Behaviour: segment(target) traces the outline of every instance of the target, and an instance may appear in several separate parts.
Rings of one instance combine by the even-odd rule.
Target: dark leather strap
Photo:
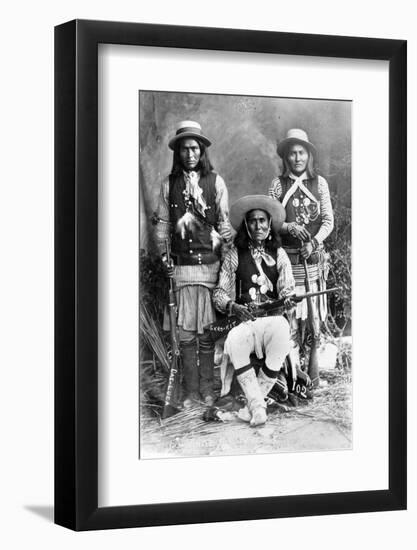
[[[197,253],[195,254],[186,254],[179,256],[174,256],[174,263],[177,265],[196,265],[211,264],[219,261],[219,256],[214,253]]]

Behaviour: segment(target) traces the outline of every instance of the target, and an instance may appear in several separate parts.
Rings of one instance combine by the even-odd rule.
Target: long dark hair
[[[199,162],[198,167],[202,176],[206,176],[213,170],[213,166],[209,158],[207,148],[203,142],[196,137],[191,138],[196,140],[199,145],[200,149],[200,158]],[[176,142],[174,146],[173,163],[171,171],[171,175],[176,176],[180,176],[183,172],[184,168],[179,155],[179,151],[182,140],[181,139]]]
[[[243,250],[247,250],[251,241],[248,232],[246,225],[245,220],[243,220],[240,226],[234,239],[234,243],[237,248]],[[276,231],[275,232],[271,225],[271,230],[269,235],[266,240],[264,245],[266,252],[272,255],[280,248],[282,244],[280,235]],[[250,212],[249,210],[246,214],[246,218]]]
[[[307,162],[306,171],[308,178],[312,179],[318,175],[318,169],[316,165],[316,161],[312,151],[308,148],[301,144],[305,148],[308,153],[309,158]],[[291,169],[287,159],[287,157],[289,150],[289,145],[285,150],[282,157],[283,167],[282,176],[288,177],[291,172]]]

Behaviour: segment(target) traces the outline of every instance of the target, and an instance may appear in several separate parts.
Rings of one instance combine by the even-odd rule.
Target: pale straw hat
[[[203,135],[201,127],[199,123],[193,121],[187,120],[189,121],[181,121],[177,127],[175,136],[170,139],[169,144],[170,149],[174,150],[175,143],[180,139],[187,138],[187,137],[199,139],[201,141],[208,147],[211,145],[211,141],[207,137]]]
[[[280,157],[283,158],[289,146],[295,143],[300,143],[316,156],[317,151],[314,145],[309,141],[307,133],[301,129],[290,129],[287,133],[286,137],[279,142],[277,148],[277,152]]]
[[[286,213],[284,208],[280,202],[266,195],[247,195],[237,200],[230,208],[230,221],[235,230],[238,230],[247,213],[252,210],[258,209],[266,211],[271,217],[273,230],[277,232],[281,229],[286,217]]]

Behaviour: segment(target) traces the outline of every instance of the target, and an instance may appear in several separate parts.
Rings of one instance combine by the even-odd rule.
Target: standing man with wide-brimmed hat
[[[322,245],[333,229],[334,220],[328,184],[322,176],[318,175],[316,167],[317,153],[315,146],[309,140],[307,133],[301,129],[290,129],[285,138],[278,143],[277,152],[283,163],[283,174],[272,181],[269,191],[269,195],[280,202],[286,210],[286,220],[281,229],[282,243],[290,259],[296,284],[296,294],[303,294],[308,290],[313,291],[324,290],[326,285],[328,256]],[[290,355],[292,366],[300,375],[300,346],[305,340],[305,326],[308,319],[313,340],[312,348],[317,349],[320,333],[320,322],[325,320],[327,313],[327,300],[326,295],[310,299],[310,305],[305,299],[299,303],[290,317],[292,344]],[[311,353],[308,369],[314,385],[318,385],[318,374],[317,353]]]
[[[295,285],[289,260],[281,245],[279,231],[285,219],[285,211],[280,203],[265,195],[250,195],[241,198],[232,205],[230,212],[230,220],[237,233],[234,239],[234,244],[227,254],[222,265],[218,283],[213,293],[213,302],[220,312],[236,316],[242,323],[235,327],[229,332],[224,345],[225,367],[229,358],[247,401],[247,408],[240,411],[239,416],[254,426],[263,424],[267,420],[265,399],[283,370],[285,358],[290,350],[290,335],[288,321],[280,314],[255,319],[251,311],[251,306],[270,300],[284,299],[286,307],[291,308],[293,304],[290,297],[294,294]],[[251,354],[256,354],[258,359],[264,359],[264,363],[257,376],[251,360]],[[230,388],[231,378],[224,371],[222,395],[227,394]]]
[[[211,292],[217,281],[223,249],[232,238],[228,210],[228,194],[224,179],[214,171],[207,152],[211,142],[204,134],[199,123],[192,121],[181,121],[168,145],[173,152],[173,164],[170,174],[162,183],[155,219],[155,235],[159,252],[164,256],[167,239],[169,241],[174,265],[168,269],[176,284],[177,320],[183,364],[183,373],[186,396],[184,402],[186,408],[201,401],[210,407],[214,401],[213,382],[214,360],[214,344],[208,331],[203,328],[215,320],[215,313],[211,298]],[[169,330],[169,319],[165,316],[164,329]]]

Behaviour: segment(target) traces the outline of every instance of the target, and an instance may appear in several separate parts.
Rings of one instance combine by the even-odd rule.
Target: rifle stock
[[[168,306],[170,326],[171,354],[172,354],[169,374],[162,415],[163,420],[177,413],[180,409],[179,405],[180,397],[181,360],[178,329],[176,321],[177,313],[177,307],[175,293],[175,287],[173,278],[169,276],[169,301]],[[168,241],[166,241],[166,252],[168,264],[170,266],[171,260]]]

